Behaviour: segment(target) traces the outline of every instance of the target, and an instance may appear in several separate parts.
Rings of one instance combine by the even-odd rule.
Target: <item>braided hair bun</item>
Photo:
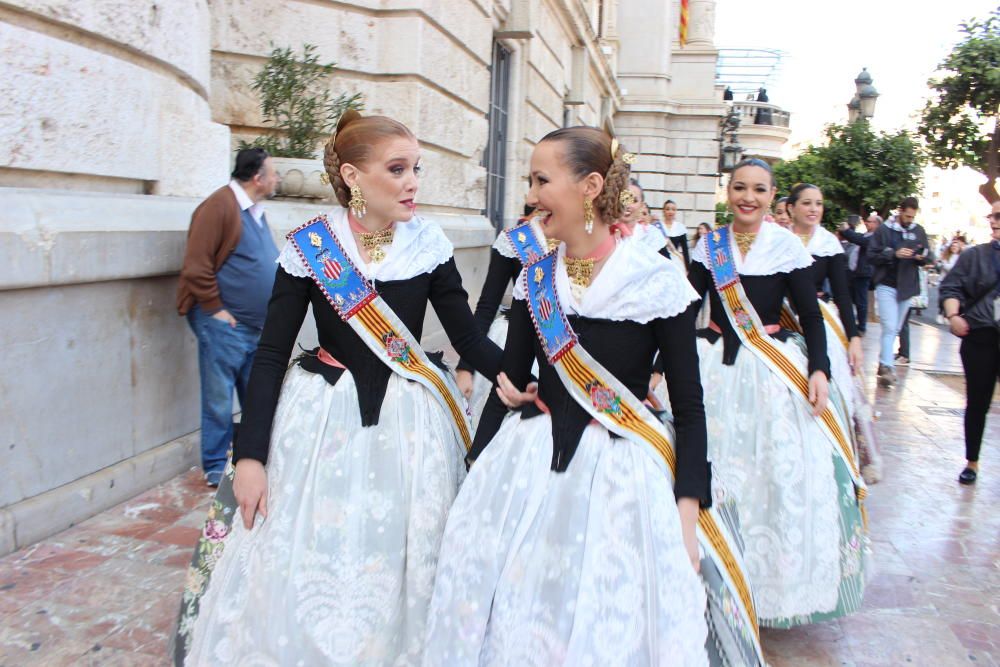
[[[324,166],[337,200],[340,205],[346,208],[350,199],[350,189],[341,174],[341,167],[347,163],[360,169],[367,165],[375,151],[376,144],[388,138],[398,137],[415,138],[411,131],[402,123],[384,116],[363,116],[357,111],[352,109],[345,112],[341,117],[334,133],[326,144],[324,152]]]
[[[593,202],[596,211],[605,224],[611,224],[622,215],[623,209],[620,199],[621,192],[627,188],[631,166],[624,160],[625,150],[619,145],[612,156],[613,138],[601,129],[584,126],[557,129],[544,137],[541,141],[562,141],[565,145],[565,162],[576,178],[581,179],[592,173],[604,174],[604,186]]]

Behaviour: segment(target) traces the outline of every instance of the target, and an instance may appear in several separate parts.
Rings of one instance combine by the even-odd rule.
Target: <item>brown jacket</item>
[[[196,302],[207,313],[214,313],[224,308],[215,275],[238,245],[242,233],[241,212],[234,193],[228,185],[218,189],[196,208],[192,216],[177,294],[177,307],[180,315],[185,315]]]

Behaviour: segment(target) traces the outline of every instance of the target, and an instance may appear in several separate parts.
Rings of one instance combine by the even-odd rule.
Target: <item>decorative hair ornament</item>
[[[636,198],[634,194],[629,189],[625,189],[620,192],[619,197],[619,202],[623,208],[627,207],[632,204],[636,202]]]
[[[611,157],[613,161],[615,159],[619,148],[619,143],[617,138],[613,138],[611,144]]]
[[[622,158],[623,162],[628,165],[632,165],[636,160],[636,155],[632,153],[624,152]]]
[[[351,200],[348,203],[348,207],[355,217],[359,219],[363,218],[366,213],[366,201],[359,186],[356,184],[350,187]]]

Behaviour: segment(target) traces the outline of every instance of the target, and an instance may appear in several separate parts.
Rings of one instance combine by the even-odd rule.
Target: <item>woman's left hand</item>
[[[808,386],[809,390],[808,401],[813,407],[813,416],[820,416],[826,407],[828,398],[828,381],[826,375],[821,371],[814,371],[809,379]]]
[[[497,381],[497,394],[503,403],[510,409],[516,409],[527,403],[533,402],[537,397],[537,383],[529,383],[524,392],[519,391],[508,378],[505,373],[501,372],[498,376]]]
[[[861,339],[859,336],[855,336],[850,340],[847,352],[848,352],[848,360],[853,375],[859,374],[863,364],[863,352],[861,343]]]
[[[699,508],[699,503],[697,499],[685,497],[677,500],[677,506],[681,521],[682,533],[685,548],[688,554],[692,567],[696,573],[700,572],[700,553],[697,538],[696,530]]]

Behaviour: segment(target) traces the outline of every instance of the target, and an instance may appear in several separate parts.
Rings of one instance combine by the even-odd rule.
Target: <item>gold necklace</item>
[[[564,259],[566,270],[571,283],[582,288],[588,287],[592,277],[595,263],[593,258],[585,258],[577,259],[566,256]]]
[[[812,233],[800,234],[802,233],[796,233],[796,236],[798,236],[802,242],[804,246],[807,246],[812,237]]]
[[[734,232],[735,240],[739,250],[743,256],[746,256],[757,236],[758,232]]]
[[[370,258],[373,262],[380,263],[385,257],[385,252],[382,247],[392,244],[394,232],[393,227],[389,227],[380,231],[369,233],[363,232],[359,233],[362,245],[368,252]]]

